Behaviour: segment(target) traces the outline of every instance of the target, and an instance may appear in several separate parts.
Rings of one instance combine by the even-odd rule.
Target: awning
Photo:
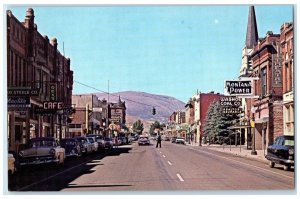
[[[249,125],[238,125],[234,126],[228,127],[228,129],[235,129],[248,128],[252,126]]]
[[[256,119],[255,118],[255,123],[265,123],[269,121],[269,117],[262,117],[264,118]]]

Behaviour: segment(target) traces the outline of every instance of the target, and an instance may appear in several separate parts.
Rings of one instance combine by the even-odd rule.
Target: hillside
[[[168,121],[168,117],[175,111],[183,109],[185,104],[181,101],[173,97],[161,95],[152,94],[143,92],[129,91],[123,91],[125,92],[112,93],[109,98],[109,102],[117,102],[120,95],[121,100],[126,102],[126,106],[127,122],[129,125],[138,119],[140,119],[147,123],[157,120],[157,121],[164,122]],[[107,98],[107,94],[103,93],[95,93],[100,99]],[[156,115],[152,115],[152,107],[153,105],[156,109]],[[139,101],[141,103],[135,103]],[[143,104],[148,104],[144,106]],[[147,106],[147,105],[151,105],[151,106]]]

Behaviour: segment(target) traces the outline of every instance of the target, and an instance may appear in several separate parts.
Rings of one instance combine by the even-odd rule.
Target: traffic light
[[[156,110],[153,106],[152,113],[154,116],[156,114]]]

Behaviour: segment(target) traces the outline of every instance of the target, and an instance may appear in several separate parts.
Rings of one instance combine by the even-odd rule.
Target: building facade
[[[253,115],[248,115],[248,117],[255,121],[255,140],[252,141],[255,143],[255,149],[259,150],[264,149],[269,145],[273,143],[275,138],[283,133],[283,121],[282,98],[282,71],[281,54],[280,35],[272,32],[268,31],[265,38],[259,40],[251,55],[253,66],[253,72],[250,77],[258,77],[254,84],[255,95],[260,97],[257,99],[248,99],[248,113]],[[250,110],[253,106],[255,112]]]
[[[294,37],[293,24],[291,23],[286,23],[281,26],[280,42],[282,50],[282,72],[283,94],[283,114],[284,134],[287,135],[294,135],[294,131],[295,127],[294,122],[294,70]]]
[[[59,139],[65,137],[68,132],[68,118],[71,108],[71,98],[73,86],[73,72],[70,68],[70,59],[61,54],[57,49],[58,43],[56,37],[49,41],[48,37],[40,34],[34,21],[34,9],[28,8],[24,22],[20,22],[9,9],[6,14],[7,26],[7,58],[8,116],[8,140],[9,150],[13,151],[17,151],[27,143],[31,138],[38,137],[55,137]]]

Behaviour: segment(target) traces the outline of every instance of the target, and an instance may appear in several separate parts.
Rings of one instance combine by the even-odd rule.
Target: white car
[[[88,142],[92,144],[93,144],[92,152],[93,151],[94,152],[98,151],[98,143],[95,139],[94,137],[87,137]]]
[[[61,147],[56,139],[51,137],[42,137],[38,138],[34,138],[29,141],[29,143],[28,148],[20,151],[18,155],[19,155],[19,164],[20,166],[29,165],[39,164],[54,163],[58,165],[62,164],[63,165],[64,164],[65,156],[65,149]]]
[[[177,137],[175,141],[176,144],[184,144],[185,146],[186,142],[185,144],[185,139],[180,137]]]

